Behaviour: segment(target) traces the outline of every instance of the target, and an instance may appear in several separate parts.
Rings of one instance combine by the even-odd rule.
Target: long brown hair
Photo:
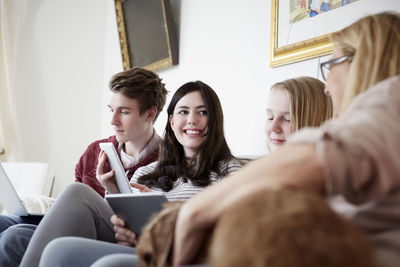
[[[191,159],[190,164],[186,162],[183,147],[177,140],[169,122],[167,122],[163,141],[161,146],[159,159],[156,170],[152,173],[139,178],[137,182],[150,187],[158,187],[165,191],[169,191],[173,188],[173,184],[179,177],[183,177],[186,183],[189,179],[195,186],[206,186],[210,184],[210,173],[214,172],[221,176],[227,175],[227,167],[221,169],[221,164],[226,162],[233,158],[224,136],[223,111],[218,97],[212,88],[200,81],[185,83],[175,93],[167,109],[168,117],[173,114],[175,107],[179,100],[187,94],[196,91],[200,92],[206,105],[208,117],[208,131],[207,136],[195,156]]]

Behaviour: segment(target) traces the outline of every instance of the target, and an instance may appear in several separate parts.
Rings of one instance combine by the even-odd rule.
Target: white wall
[[[66,185],[74,181],[74,167],[81,154],[90,142],[113,133],[109,124],[109,115],[106,110],[107,84],[111,75],[122,70],[122,66],[114,10],[114,0],[14,0],[10,13],[15,16],[25,16],[25,25],[18,30],[19,41],[15,49],[19,55],[16,60],[16,76],[13,81],[17,99],[18,118],[22,126],[25,161],[47,161],[55,167],[56,174],[55,195]],[[226,137],[233,152],[238,155],[248,154],[253,155],[266,153],[264,132],[265,112],[268,89],[275,82],[292,77],[303,75],[318,77],[318,58],[303,62],[273,69],[269,67],[270,1],[262,0],[239,1],[225,0],[172,0],[179,35],[179,65],[158,72],[171,92],[168,101],[179,86],[188,81],[202,80],[215,89],[221,100],[225,115],[225,127]],[[154,126],[161,135],[166,122],[166,115],[162,114]]]
[[[265,154],[264,122],[268,88],[275,82],[295,76],[304,75],[316,76],[317,70],[317,64],[315,60],[272,70],[268,65],[269,59],[270,9],[270,2],[265,0],[237,1],[222,0],[216,1],[209,0],[205,1],[186,0],[181,2],[180,33],[180,61],[179,66],[160,72],[167,82],[170,90],[174,90],[186,81],[199,79],[207,83],[215,89],[221,100],[225,115],[225,128],[227,140],[233,152],[238,155],[247,154]]]
[[[176,89],[184,83],[193,80],[201,80],[211,86],[218,94],[222,103],[225,115],[225,130],[227,140],[233,152],[237,155],[257,155],[266,154],[264,130],[265,113],[268,89],[275,82],[295,76],[308,75],[316,77],[318,70],[317,59],[273,69],[268,66],[269,59],[270,5],[269,1],[261,0],[252,0],[251,2],[222,0],[217,1],[207,0],[198,1],[194,0],[174,1],[172,0],[179,38],[179,65],[158,72],[170,91],[168,103]],[[166,121],[166,115],[162,113],[155,126],[158,132],[162,134]],[[112,48],[115,53],[120,53],[118,43]],[[112,133],[108,130],[103,133]]]
[[[18,37],[14,46],[17,56],[13,63],[15,67],[12,79],[13,89],[16,96],[18,118],[22,133],[22,142],[26,161],[40,161],[49,162],[55,169],[56,180],[55,193],[59,192],[62,186],[74,181],[74,167],[85,147],[92,141],[100,136],[102,103],[104,85],[105,30],[109,24],[107,17],[108,7],[107,0],[76,0],[70,1],[52,0],[32,1],[15,0],[10,7],[11,16],[23,17],[24,23],[13,33]]]

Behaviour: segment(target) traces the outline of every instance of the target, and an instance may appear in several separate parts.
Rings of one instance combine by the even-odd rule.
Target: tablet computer
[[[105,197],[115,214],[122,218],[127,223],[127,227],[133,231],[136,235],[141,235],[142,229],[146,224],[149,220],[152,215],[162,210],[162,204],[168,201],[164,195],[160,193],[148,192],[142,192],[144,193],[126,194],[110,194]]]
[[[109,142],[107,143],[99,143],[100,148],[106,153],[110,167],[110,168],[114,170],[114,173],[117,185],[119,189],[120,193],[132,193],[132,189],[130,185],[129,180],[125,172],[121,162],[113,144],[113,143]]]

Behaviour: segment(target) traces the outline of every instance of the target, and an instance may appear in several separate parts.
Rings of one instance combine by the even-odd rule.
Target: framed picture
[[[169,0],[115,0],[115,6],[119,37],[124,70],[135,67],[145,68],[153,71],[157,71],[169,67],[178,63],[177,41],[175,37],[175,29],[169,4]]]
[[[270,66],[274,67],[288,64],[325,55],[331,54],[333,46],[329,39],[329,33],[339,30],[349,25],[364,16],[385,11],[400,12],[400,6],[397,0],[387,0],[383,1],[369,0],[271,0],[271,24],[270,59]]]

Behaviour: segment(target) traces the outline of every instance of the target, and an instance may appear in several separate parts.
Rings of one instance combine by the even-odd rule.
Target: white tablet
[[[121,162],[116,151],[114,146],[113,143],[109,142],[107,143],[99,143],[100,148],[106,153],[108,160],[108,161],[110,168],[114,170],[115,178],[120,192],[123,193],[132,193],[132,189]]]
[[[142,229],[146,224],[149,220],[152,215],[160,211],[161,211],[163,203],[167,202],[166,198],[163,194],[159,193],[151,192],[142,192],[144,193],[126,194],[114,194],[106,195],[106,199],[113,210],[115,214],[124,219],[127,224],[128,228],[138,235],[141,235]]]

